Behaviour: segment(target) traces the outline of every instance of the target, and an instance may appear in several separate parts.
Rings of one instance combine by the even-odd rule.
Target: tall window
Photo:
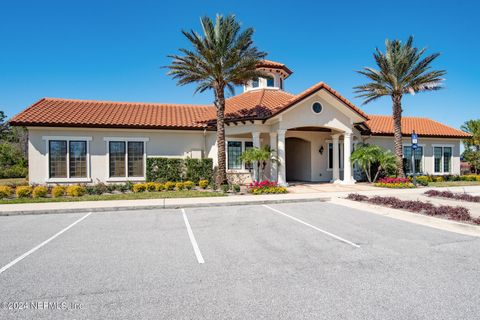
[[[49,143],[49,174],[50,178],[68,178],[67,167],[67,141],[51,140]]]
[[[451,171],[452,153],[452,147],[442,146],[435,146],[434,149],[434,173],[450,173]]]
[[[268,76],[267,78],[266,76],[267,87],[274,87],[274,78],[270,76]]]
[[[240,157],[243,152],[248,149],[253,147],[253,141],[236,141],[230,140],[232,141],[227,141],[227,170],[249,170],[253,169],[253,163],[245,163],[241,161]]]
[[[405,173],[409,174],[413,174],[412,165],[412,151],[411,146],[404,146],[403,149],[403,161],[404,169]],[[422,146],[418,146],[418,147],[415,151],[415,173],[419,173],[423,172],[423,148]]]
[[[143,167],[144,159],[144,142],[128,142],[128,177],[143,177],[144,175]]]
[[[242,142],[240,141],[228,141],[227,147],[228,159],[228,169],[233,170],[237,170],[242,169],[242,163],[240,159],[240,157],[242,153]]]
[[[83,140],[48,140],[48,156],[49,178],[53,179],[58,178],[88,178],[87,153],[87,141]]]
[[[259,87],[259,79],[257,78],[255,79],[253,79],[252,82],[252,88],[256,88]]]
[[[125,147],[126,143],[122,141],[109,141],[109,163],[110,177],[125,177],[125,160],[126,149]]]
[[[69,141],[69,155],[70,177],[87,177],[87,141]]]
[[[145,161],[145,150],[144,141],[108,141],[109,151],[109,176],[112,178],[121,178],[132,177],[143,178],[145,174],[144,159]]]
[[[328,143],[328,169],[333,169],[333,143]],[[343,168],[343,156],[342,158],[343,152],[343,143],[339,143],[339,149],[338,147],[339,157],[339,168]]]

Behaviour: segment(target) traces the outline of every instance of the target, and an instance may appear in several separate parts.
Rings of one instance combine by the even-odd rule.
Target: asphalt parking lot
[[[480,319],[480,239],[430,228],[324,202],[301,203],[287,204],[137,211],[84,214],[61,214],[0,217],[0,319],[410,319]]]

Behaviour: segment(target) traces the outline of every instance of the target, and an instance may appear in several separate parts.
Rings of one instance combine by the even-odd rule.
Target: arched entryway
[[[286,153],[285,157],[286,167],[286,177],[287,181],[311,181],[311,143],[306,140],[294,137],[290,137],[285,139],[285,145]]]

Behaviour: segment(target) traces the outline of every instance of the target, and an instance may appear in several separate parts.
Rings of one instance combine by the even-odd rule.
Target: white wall
[[[460,157],[461,153],[460,149],[461,143],[461,139],[435,138],[425,138],[419,137],[419,145],[423,147],[424,152],[423,163],[423,173],[428,174],[437,175],[440,173],[434,173],[434,164],[433,149],[434,145],[452,146],[452,171],[450,174],[460,175]],[[363,137],[363,142],[377,145],[394,152],[394,142],[393,137],[383,137],[374,136],[370,137]],[[412,144],[409,137],[407,138],[403,138],[403,144],[408,145]]]
[[[45,184],[48,177],[47,162],[47,142],[41,138],[47,136],[91,137],[90,146],[90,168],[91,182],[95,183],[101,181],[105,181],[108,176],[107,148],[107,144],[104,140],[105,137],[138,138],[147,138],[150,140],[146,144],[146,151],[147,157],[161,156],[164,157],[179,157],[183,158],[193,156],[191,155],[199,153],[194,151],[204,151],[205,155],[214,159],[214,166],[217,162],[216,155],[215,133],[210,131],[206,132],[205,137],[203,130],[196,131],[192,130],[177,131],[171,130],[141,130],[113,129],[51,128],[37,128],[29,127],[29,179],[30,183],[41,184]]]

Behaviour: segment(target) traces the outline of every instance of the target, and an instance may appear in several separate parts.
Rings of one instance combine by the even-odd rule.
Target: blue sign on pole
[[[418,144],[414,143],[416,144],[412,144],[411,147],[413,150],[419,149],[418,148]]]
[[[416,133],[414,132],[416,131],[413,131],[411,137],[412,146],[414,144],[418,144],[418,137]]]

